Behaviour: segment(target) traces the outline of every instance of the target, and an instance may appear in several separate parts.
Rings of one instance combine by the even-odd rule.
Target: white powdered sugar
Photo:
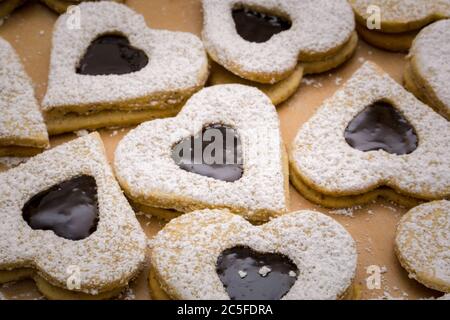
[[[73,290],[94,294],[125,286],[129,280],[137,274],[145,258],[146,238],[132,210],[119,187],[108,164],[100,137],[95,133],[56,147],[33,158],[27,162],[0,175],[0,270],[12,270],[18,268],[33,268],[50,283],[67,289],[68,271],[69,266],[77,266],[80,271],[80,288]],[[73,241],[58,237],[53,231],[33,230],[22,217],[22,208],[29,199],[38,193],[66,180],[82,174],[90,175],[96,179],[99,208],[99,220],[96,231],[83,240]]]
[[[34,95],[34,90],[30,79],[26,73],[20,61],[19,57],[8,42],[0,38],[0,111],[0,145],[3,145],[1,140],[8,141],[6,144],[11,145],[11,140],[15,141],[14,145],[26,146],[47,147],[49,142],[46,127],[42,116],[40,112],[38,103]]]
[[[74,106],[90,104],[121,102],[131,99],[143,98],[154,95],[191,90],[203,85],[208,64],[206,54],[199,38],[192,34],[149,29],[142,15],[138,14],[124,5],[111,2],[99,2],[95,3],[83,3],[79,5],[81,21],[81,29],[70,28],[70,14],[62,14],[57,21],[54,29],[48,88],[43,104],[44,111],[48,111],[59,106]],[[74,71],[90,43],[99,36],[111,33],[119,33],[127,37],[132,45],[142,50],[147,54],[149,61],[145,67],[139,71],[123,75],[99,75],[95,76],[78,74]],[[128,109],[133,109],[133,105],[127,105]]]
[[[331,99],[326,100],[316,113],[300,130],[293,143],[291,153],[291,162],[300,175],[323,193],[334,195],[357,195],[384,185],[404,193],[421,198],[437,199],[450,196],[450,123],[408,92],[374,64],[366,62],[353,76]],[[407,120],[415,130],[419,143],[416,151],[405,155],[390,154],[382,150],[363,152],[353,148],[345,141],[344,131],[353,118],[368,106],[380,100],[390,102]]]
[[[355,28],[354,16],[350,5],[344,0],[252,0],[203,0],[204,21],[203,38],[207,50],[218,63],[228,69],[238,69],[245,73],[272,74],[285,73],[295,68],[301,56],[313,56],[325,54],[345,44],[349,39]],[[280,12],[289,18],[292,24],[290,29],[275,35],[269,40],[263,43],[255,43],[247,41],[238,35],[232,15],[232,9],[237,6],[247,6],[251,8],[262,8],[267,11]]]
[[[443,200],[429,203],[416,207],[407,213],[401,220],[398,227],[396,238],[396,242],[397,252],[402,263],[408,271],[411,277],[430,287],[430,281],[436,283],[433,289],[442,290],[449,290],[450,286],[450,201]]]
[[[355,242],[347,231],[334,220],[320,213],[309,211],[301,211],[284,215],[259,227],[253,226],[241,217],[219,210],[205,210],[186,214],[169,222],[155,238],[155,245],[151,253],[151,263],[163,289],[174,299],[230,299],[216,271],[217,259],[224,250],[239,246],[245,246],[262,253],[277,253],[287,256],[298,268],[297,280],[283,299],[334,299],[341,298],[350,286],[355,275],[357,256]]]
[[[450,28],[450,20],[443,20],[434,23],[422,30],[416,38],[410,51],[410,57],[414,62],[414,66],[417,70],[419,77],[423,78],[430,86],[435,95],[444,105],[446,109],[446,113],[450,114]]]
[[[191,98],[176,118],[154,120],[144,123],[125,136],[116,149],[114,165],[119,182],[131,198],[143,199],[156,198],[162,201],[159,206],[185,212],[201,208],[225,207],[245,215],[250,219],[257,217],[259,211],[267,211],[274,215],[286,211],[287,203],[285,191],[287,181],[284,174],[283,145],[280,135],[280,123],[274,106],[262,92],[252,87],[233,84],[205,88]],[[221,123],[235,129],[241,140],[244,174],[238,181],[227,182],[203,176],[183,170],[176,164],[171,155],[173,146],[187,137],[194,136],[202,130],[206,125]],[[162,203],[167,199],[168,205]]]
[[[430,17],[450,17],[450,0],[349,0],[349,1],[358,15],[366,19],[374,13],[374,11],[368,10],[369,6],[376,6],[380,8],[381,12],[381,23],[399,23],[406,24],[418,21],[425,20],[424,25],[428,23],[426,19]]]

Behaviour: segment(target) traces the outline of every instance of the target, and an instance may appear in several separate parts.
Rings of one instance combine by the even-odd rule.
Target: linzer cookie
[[[409,273],[409,277],[416,280],[430,288],[450,294],[450,201],[443,200],[429,203],[416,207],[403,216],[398,226],[395,242],[397,256],[401,264]]]
[[[210,84],[239,83],[256,86],[267,94],[275,105],[285,100],[296,91],[304,74],[324,72],[340,65],[351,57],[357,45],[354,16],[350,5],[344,0],[331,0],[308,1],[288,0],[284,1],[268,0],[203,0],[204,21],[203,32],[203,39],[209,55],[215,62],[210,79]]]
[[[438,111],[448,119],[450,119],[450,89],[448,84],[450,83],[450,20],[443,20],[434,23],[421,31],[415,40],[408,57],[408,63],[404,77],[405,86],[420,99]]]
[[[105,156],[102,142],[98,134],[91,134],[57,147],[32,158],[27,162],[0,175],[0,283],[18,280],[24,278],[33,278],[39,290],[49,299],[105,299],[118,295],[137,274],[145,258],[146,238],[132,210],[114,178]]]
[[[207,208],[227,208],[254,221],[265,221],[272,217],[286,212],[288,200],[288,166],[280,131],[279,119],[272,103],[261,91],[251,87],[240,85],[222,85],[203,89],[192,97],[175,118],[147,122],[130,131],[119,144],[115,153],[114,167],[116,175],[124,191],[137,209],[165,219],[170,219],[184,212]]]
[[[202,43],[196,36],[188,33],[153,30],[148,28],[143,17],[123,5],[110,2],[83,3],[78,6],[81,19],[80,29],[72,26],[70,14],[63,14],[56,22],[53,40],[48,88],[43,103],[46,121],[51,135],[75,130],[136,124],[150,119],[175,115],[187,98],[202,87],[208,74],[208,62]]]
[[[239,216],[232,214],[225,210],[204,210],[190,213],[177,218],[168,223],[152,242],[150,275],[149,279],[151,295],[154,299],[176,299],[199,300],[207,299],[262,300],[337,299],[348,298],[356,270],[357,255],[355,243],[349,233],[333,219],[317,212],[307,211],[300,211],[283,215],[261,226],[254,226]]]
[[[0,38],[0,114],[0,156],[29,156],[38,153],[49,146],[47,130],[36,99],[34,95],[34,90],[30,79],[24,69],[17,54],[8,42]]]
[[[349,0],[355,12],[357,23],[357,30],[363,39],[373,45],[380,48],[392,51],[408,51],[414,39],[419,31],[427,25],[437,20],[450,17],[450,0]]]
[[[406,206],[413,206],[423,201],[447,198],[450,193],[450,123],[403,88],[373,63],[366,63],[358,70],[344,87],[322,105],[317,112],[299,131],[291,147],[290,154],[290,169],[292,183],[307,199],[328,207],[346,207],[366,203],[382,196]]]

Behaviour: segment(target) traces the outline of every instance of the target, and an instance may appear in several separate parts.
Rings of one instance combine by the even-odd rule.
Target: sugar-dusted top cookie
[[[445,200],[428,203],[414,208],[402,217],[397,229],[395,243],[397,255],[402,265],[409,273],[410,277],[433,289],[449,293],[450,291],[450,201]]]
[[[191,98],[175,118],[150,121],[141,125],[125,136],[116,149],[114,165],[117,178],[128,196],[139,204],[154,207],[172,209],[182,212],[205,208],[228,208],[253,220],[266,220],[271,216],[286,212],[288,191],[287,164],[284,154],[284,147],[280,134],[280,123],[274,106],[262,92],[255,88],[241,85],[222,85],[205,88]],[[198,140],[198,135],[207,130],[211,132],[203,136],[204,140],[210,140],[213,133],[220,142],[219,146],[202,148],[201,140],[197,154],[194,140]],[[188,149],[182,149],[190,157],[177,160],[177,148],[187,142]],[[209,152],[225,155],[231,153],[230,161],[221,157],[217,159],[212,158],[208,166]],[[198,158],[199,163],[191,162],[192,149],[194,152],[194,161]]]
[[[450,20],[443,20],[434,23],[421,31],[415,40],[411,49],[409,57],[413,71],[420,79],[419,82],[424,82],[425,88],[420,88],[420,91],[426,91],[430,97],[427,101],[434,107],[450,118],[450,26]]]
[[[273,83],[287,77],[294,69],[300,61],[317,60],[337,51],[349,40],[355,28],[354,16],[350,5],[344,0],[307,0],[303,1],[291,0],[280,1],[272,0],[203,0],[204,19],[203,38],[206,48],[212,59],[229,70],[243,78],[264,83]],[[238,10],[255,9],[264,17],[266,13],[278,17],[278,21],[272,22],[278,30],[273,31],[274,35],[260,39],[249,41],[243,38],[236,29],[238,25]],[[266,23],[270,24],[269,17]],[[251,30],[246,33],[251,34]]]
[[[78,4],[81,21],[79,27],[73,22],[74,17],[67,13],[60,16],[55,25],[54,29],[48,88],[42,105],[46,113],[55,114],[67,112],[84,113],[105,110],[139,110],[151,108],[153,99],[157,105],[170,98],[176,103],[186,94],[191,94],[203,86],[207,75],[208,62],[202,43],[194,34],[149,29],[143,16],[124,5],[106,1],[93,3],[89,2]],[[91,52],[89,47],[97,41],[121,41],[120,45],[122,54],[116,58],[118,63],[123,63],[122,58],[134,59],[130,63],[129,70],[122,72],[115,69],[87,70],[89,62],[94,65],[112,63],[113,55],[103,55],[101,59],[94,60],[101,52]],[[104,39],[105,35],[111,38],[121,36],[125,39]],[[142,57],[145,61],[137,58]]]
[[[152,242],[151,259],[151,270],[156,276],[159,285],[170,298],[177,299],[264,299],[268,300],[283,299],[334,299],[343,298],[350,286],[355,275],[357,256],[355,242],[347,231],[333,219],[317,212],[301,211],[287,214],[259,227],[252,225],[239,216],[234,215],[225,210],[205,210],[186,214],[169,222]]]
[[[47,130],[36,99],[34,95],[34,90],[31,80],[26,73],[17,54],[8,42],[0,37],[0,115],[0,147],[11,146],[16,146],[40,148],[46,148],[49,144]]]
[[[355,11],[358,22],[363,25],[366,25],[366,20],[375,12],[367,9],[374,6],[380,8],[381,22],[381,28],[383,32],[391,32],[395,33],[416,30],[436,20],[448,17],[450,17],[450,0],[349,0]]]
[[[304,182],[321,193],[336,196],[359,195],[382,186],[390,187],[402,194],[423,199],[438,199],[450,196],[450,127],[450,123],[412,95],[374,64],[367,61],[333,97],[325,101],[314,116],[300,129],[292,145],[290,156],[291,167]]]
[[[42,289],[44,294],[52,298],[61,298],[53,295],[54,290],[44,290],[49,286],[54,286],[65,292],[70,291],[92,295],[107,294],[112,291],[123,288],[138,272],[145,258],[146,238],[132,210],[115,180],[106,158],[102,142],[98,134],[91,134],[57,147],[32,158],[24,164],[0,174],[0,269],[2,273],[27,268],[36,271],[31,277],[44,280],[47,285]],[[70,280],[73,270],[78,270],[78,276],[72,289]]]

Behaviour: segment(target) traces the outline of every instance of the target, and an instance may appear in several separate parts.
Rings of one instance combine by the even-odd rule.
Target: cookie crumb
[[[289,276],[292,277],[297,277],[297,276],[296,272],[295,272],[291,270],[290,272],[289,270]]]
[[[89,131],[85,129],[81,129],[83,130],[79,130],[74,132],[77,137],[81,137],[86,136],[89,134]]]
[[[259,273],[262,277],[265,277],[272,271],[271,268],[267,267],[268,266],[264,266],[260,268]]]
[[[247,276],[247,272],[243,271],[244,270],[239,270],[238,273],[241,279],[245,278]]]

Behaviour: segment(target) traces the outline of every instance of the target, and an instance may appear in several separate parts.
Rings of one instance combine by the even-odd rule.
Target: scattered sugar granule
[[[387,267],[386,266],[382,266],[380,270],[380,271],[382,274],[387,273]]]
[[[358,60],[360,63],[364,63],[365,61],[366,60],[362,57],[359,57]]]
[[[373,55],[373,53],[370,49],[368,52],[369,55]]]
[[[343,79],[340,77],[336,77],[335,81],[335,85],[339,86],[342,82]]]
[[[113,137],[117,135],[119,133],[117,132],[119,131],[115,130],[111,132],[110,137]]]
[[[260,268],[259,273],[262,277],[266,277],[268,273],[269,274],[272,271],[271,268],[267,267],[268,266],[264,266]]]
[[[45,32],[44,30],[40,30],[39,33],[40,36],[42,36],[46,33]]]
[[[247,272],[243,271],[244,270],[239,270],[238,273],[241,279],[245,278],[247,276]]]
[[[303,82],[306,86],[310,86],[316,83],[317,82],[316,80],[311,78],[306,78],[306,77],[302,79],[302,84]]]
[[[85,129],[81,129],[83,130],[79,130],[74,132],[77,136],[77,137],[81,137],[86,136],[89,134],[89,131]]]
[[[297,276],[296,272],[295,272],[291,270],[290,272],[289,270],[289,276],[292,277],[296,277]]]

